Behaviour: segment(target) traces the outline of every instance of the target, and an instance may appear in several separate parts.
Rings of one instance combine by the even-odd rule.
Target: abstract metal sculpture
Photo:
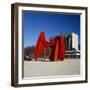
[[[60,59],[62,61],[63,61],[65,57],[65,53],[66,49],[65,41],[62,35],[60,33],[60,36],[55,37],[50,40],[49,43],[46,39],[45,34],[44,32],[41,32],[36,43],[34,55],[35,60],[37,60],[39,57],[41,52],[45,53],[44,54],[44,61],[46,57],[46,50],[44,49],[49,48],[51,49],[49,53],[49,59],[52,61],[58,61]]]

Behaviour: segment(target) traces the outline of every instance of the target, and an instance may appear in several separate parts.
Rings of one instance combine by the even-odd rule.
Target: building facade
[[[69,58],[75,58],[73,59],[78,58],[80,58],[80,51],[78,47],[79,47],[79,42],[78,44],[79,39],[78,41],[78,35],[76,33],[72,33],[69,35],[65,36],[66,48],[66,56],[64,57]]]
[[[77,50],[78,52],[78,35],[74,33],[70,33],[72,34],[66,36],[65,38],[66,46],[67,51],[72,50]]]

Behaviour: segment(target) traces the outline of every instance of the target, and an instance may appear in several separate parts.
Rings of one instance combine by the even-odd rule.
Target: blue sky
[[[63,35],[68,34],[69,34],[73,32],[77,34],[78,34],[78,35],[80,39],[80,15],[66,14],[57,14],[53,13],[37,12],[27,11],[23,11],[23,28],[24,34],[23,32],[24,36],[24,47],[31,46],[35,45],[38,37],[41,31],[44,31],[46,36],[46,39],[49,41],[50,38],[56,36],[60,34],[60,31]]]

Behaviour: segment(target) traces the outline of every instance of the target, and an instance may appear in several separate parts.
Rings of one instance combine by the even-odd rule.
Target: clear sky
[[[24,47],[31,46],[35,45],[38,37],[41,31],[44,31],[46,36],[46,39],[49,41],[50,38],[56,36],[60,34],[60,31],[63,35],[68,34],[69,34],[73,32],[77,34],[78,34],[78,35],[80,39],[80,15],[66,14],[57,14],[53,13],[37,12],[27,11],[23,11],[23,28],[24,34],[23,32],[24,36]]]

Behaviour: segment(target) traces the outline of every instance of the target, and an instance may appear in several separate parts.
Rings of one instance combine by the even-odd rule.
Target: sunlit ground
[[[46,62],[42,61],[33,61],[35,60],[29,61],[24,61],[24,77],[33,77],[44,76],[48,76],[63,75],[79,75],[80,73],[80,59],[65,59],[64,61],[52,62],[51,62],[47,60]]]

